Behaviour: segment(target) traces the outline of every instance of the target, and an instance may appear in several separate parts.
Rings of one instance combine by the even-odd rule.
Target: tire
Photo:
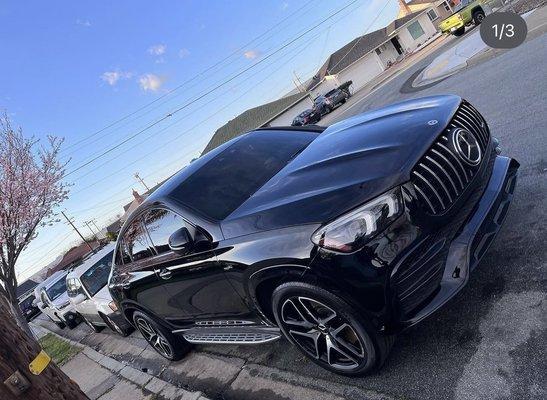
[[[133,315],[134,324],[141,334],[157,353],[165,358],[172,361],[178,361],[190,350],[191,345],[182,338],[174,335],[168,330],[154,321],[154,320],[144,313],[137,310]]]
[[[131,328],[122,328],[106,315],[102,314],[99,314],[109,328],[109,329],[123,337],[127,337],[134,330]]]
[[[83,321],[84,322],[91,328],[94,333],[98,333],[102,331],[104,328],[105,327],[100,327],[95,325],[85,318],[84,316],[80,315]]]
[[[345,104],[347,100],[346,98],[345,98],[341,100],[341,104]]]
[[[475,25],[480,25],[480,23],[484,20],[485,16],[485,15],[484,11],[482,11],[478,10],[480,11],[475,11],[472,16],[474,21]]]
[[[319,287],[310,284],[298,282],[288,282],[275,289],[272,296],[272,303],[274,315],[277,323],[286,338],[292,343],[313,362],[332,372],[343,375],[354,376],[367,374],[380,367],[386,359],[394,342],[395,337],[382,335],[356,310],[346,302],[332,293]]]
[[[463,26],[459,28],[453,32],[451,33],[455,36],[458,37],[462,36],[465,32],[465,27]]]
[[[63,329],[66,327],[66,324],[62,322],[60,322],[54,321],[55,324],[58,328]]]

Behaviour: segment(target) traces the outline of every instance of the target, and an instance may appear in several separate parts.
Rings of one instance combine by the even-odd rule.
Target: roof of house
[[[47,271],[47,277],[51,276],[55,272],[65,269],[69,267],[74,263],[79,261],[85,257],[90,251],[90,250],[86,243],[83,243],[74,247],[67,251],[59,263],[55,266],[51,268]],[[94,250],[100,246],[100,243],[97,241],[89,242],[91,246]]]
[[[19,284],[16,289],[16,294],[18,298],[22,296],[33,289],[38,285],[38,283],[30,279],[27,280]]]
[[[278,100],[247,110],[216,130],[213,136],[205,148],[203,154],[208,152],[226,142],[246,132],[263,126],[285,110],[309,95],[309,94],[305,92],[303,93],[298,93],[278,99]]]
[[[365,55],[373,50],[389,39],[389,37],[395,30],[399,29],[411,20],[418,16],[423,11],[418,11],[393,21],[388,26],[356,38],[330,55],[326,61],[315,75],[313,80],[309,83],[307,89],[309,90],[320,82],[327,75],[332,75],[338,73],[361,58]]]

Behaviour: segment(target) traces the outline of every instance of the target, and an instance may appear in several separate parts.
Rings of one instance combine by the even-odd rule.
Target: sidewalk
[[[92,400],[209,400],[199,392],[191,392],[171,384],[100,353],[88,347],[61,336],[44,328],[35,325],[32,329],[39,339],[49,333],[62,340],[80,349],[81,351],[61,366],[62,371],[79,385],[82,391]]]

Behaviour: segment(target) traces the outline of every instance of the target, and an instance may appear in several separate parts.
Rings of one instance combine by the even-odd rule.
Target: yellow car
[[[491,9],[485,0],[462,0],[454,9],[455,12],[440,23],[439,27],[443,33],[450,33],[456,36],[460,36],[464,34],[465,30],[465,26],[471,25],[471,23],[475,23],[475,25],[479,25],[487,14],[491,12]]]

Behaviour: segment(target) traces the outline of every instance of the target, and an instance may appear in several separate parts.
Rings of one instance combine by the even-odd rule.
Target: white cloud
[[[139,84],[142,90],[147,91],[151,91],[155,92],[159,90],[163,84],[164,80],[164,79],[154,74],[145,74],[139,77]]]
[[[156,44],[158,45],[154,45],[148,48],[148,53],[152,55],[159,56],[165,54],[167,47],[165,44]]]
[[[260,54],[261,53],[257,50],[249,50],[245,52],[244,53],[244,57],[248,59],[253,59],[257,58]]]
[[[124,79],[128,79],[132,77],[134,73],[122,71],[117,70],[115,71],[109,71],[105,72],[101,75],[101,79],[105,82],[109,84],[111,86],[115,86],[118,82],[119,80]]]
[[[76,22],[76,24],[84,27],[90,27],[91,25],[90,21],[88,20],[77,19]]]
[[[289,3],[287,2],[283,2],[281,5],[281,9],[284,11],[289,7]]]
[[[184,58],[190,55],[190,51],[188,49],[184,48],[183,48],[179,50],[178,54],[179,58]]]

